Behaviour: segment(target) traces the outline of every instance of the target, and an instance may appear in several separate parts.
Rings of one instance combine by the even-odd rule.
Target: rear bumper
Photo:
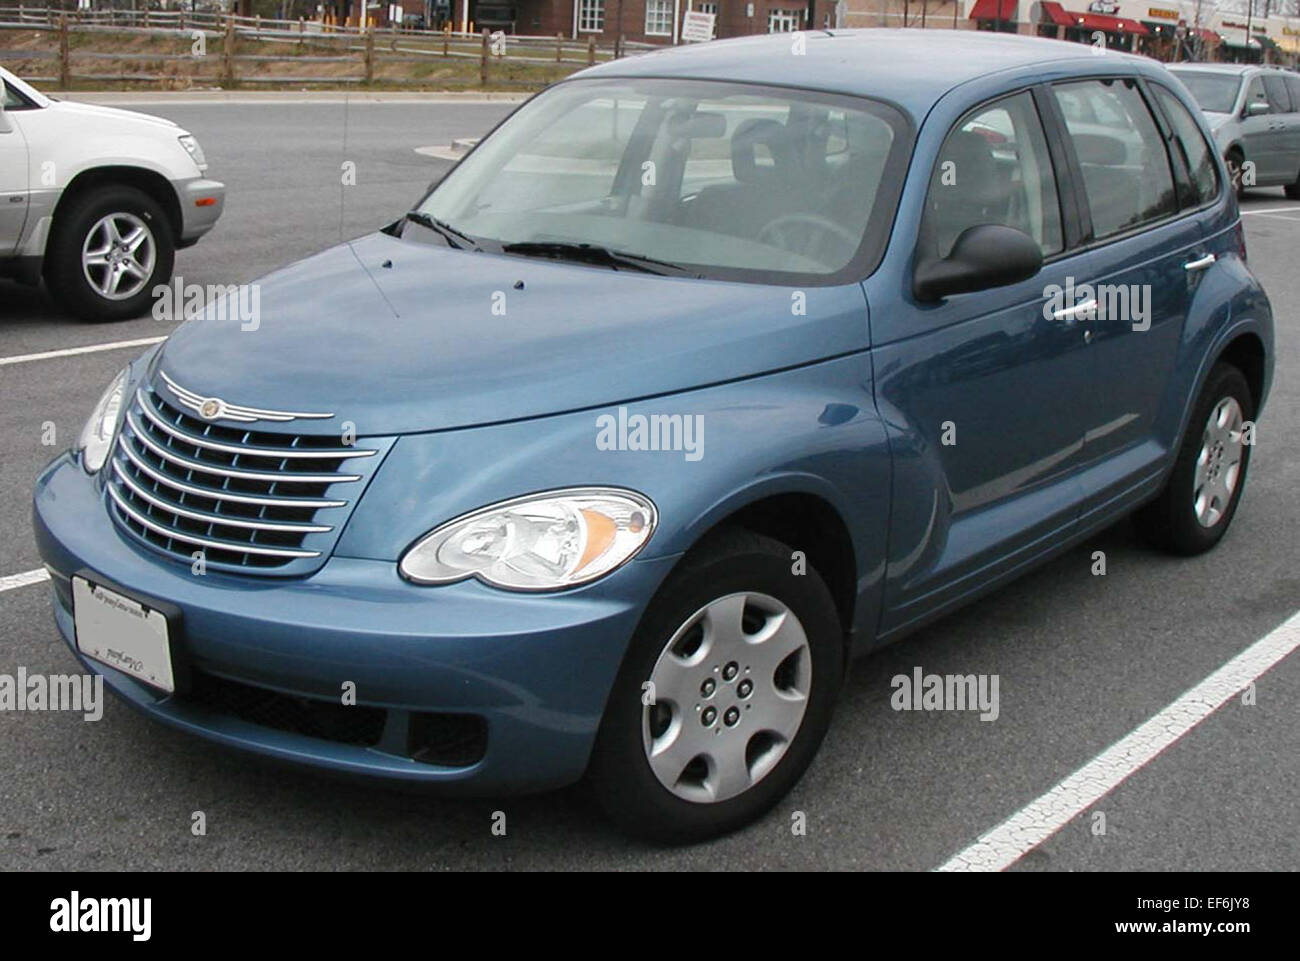
[[[118,531],[102,503],[100,489],[70,455],[60,456],[41,473],[35,491],[34,526],[41,555],[53,573],[54,618],[64,639],[88,670],[101,674],[110,689],[148,716],[218,743],[280,760],[339,773],[429,784],[451,793],[507,793],[556,787],[579,779],[585,768],[611,685],[641,613],[676,558],[635,561],[594,586],[553,595],[511,594],[470,581],[433,588],[417,587],[400,579],[392,562],[334,557],[309,578],[243,577],[210,572],[202,575],[139,546]],[[332,715],[359,708],[379,714],[373,744],[306,735],[299,724],[273,726],[183,688],[167,695],[76,652],[70,577],[77,573],[167,610],[174,607],[173,657],[196,677],[271,699],[287,710],[304,703]],[[411,756],[445,715],[480,718],[487,734],[478,759],[432,763]],[[357,708],[342,708],[341,695],[347,682],[355,686]]]
[[[177,243],[183,247],[194,243],[214,226],[224,210],[225,187],[223,183],[203,178],[173,181],[181,209],[182,229]]]

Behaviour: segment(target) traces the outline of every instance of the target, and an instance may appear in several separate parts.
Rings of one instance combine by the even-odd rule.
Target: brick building
[[[613,43],[620,33],[626,41],[671,45],[680,29],[682,17],[688,9],[715,14],[715,38],[721,38],[768,32],[785,32],[807,28],[810,6],[814,12],[813,27],[835,26],[836,0],[748,0],[514,0],[509,5],[512,9],[513,32],[530,35],[562,35],[572,38],[595,37],[600,43]],[[468,0],[469,19],[477,23],[475,12],[498,5],[491,0]],[[454,14],[458,29],[466,8],[465,0],[454,0]]]

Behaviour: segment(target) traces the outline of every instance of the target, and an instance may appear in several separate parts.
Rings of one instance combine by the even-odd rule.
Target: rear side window
[[[946,138],[932,174],[920,239],[921,256],[945,258],[964,229],[982,225],[1005,225],[1019,229],[1037,241],[1046,257],[1063,249],[1060,209],[1054,172],[1037,110],[1030,93],[1020,93],[977,108],[958,121]]]
[[[1264,84],[1271,111],[1275,113],[1286,113],[1291,111],[1292,107],[1283,77],[1279,75],[1267,74],[1264,78]]]
[[[3,105],[5,110],[18,110],[23,109],[29,106],[28,102],[5,82],[0,78],[0,86],[3,90]]]
[[[1080,165],[1095,238],[1102,239],[1172,215],[1177,209],[1173,176],[1161,134],[1133,79],[1105,79],[1065,83],[1053,87]]]
[[[1214,154],[1193,117],[1178,98],[1162,86],[1153,83],[1152,87],[1163,111],[1174,131],[1173,148],[1180,151],[1190,178],[1188,201],[1183,203],[1183,207],[1195,207],[1207,202],[1217,196],[1219,189],[1218,170]]]

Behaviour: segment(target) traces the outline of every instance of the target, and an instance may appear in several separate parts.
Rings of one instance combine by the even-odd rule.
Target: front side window
[[[1272,108],[1261,77],[1255,76],[1250,81],[1247,88],[1245,103],[1249,110],[1251,103],[1257,103],[1265,105],[1268,109],[1260,113],[1272,112]]]
[[[424,201],[420,210],[495,249],[520,244],[585,245],[666,261],[704,276],[765,282],[838,282],[880,255],[906,164],[907,124],[893,108],[861,98],[730,83],[646,78],[575,81],[558,85],[526,104],[452,171]]]
[[[579,15],[579,30],[585,32],[602,32],[604,28],[604,0],[580,0]]]
[[[1104,79],[1062,83],[1052,88],[1062,108],[1067,129],[1079,162],[1096,240],[1112,236],[1175,213],[1177,205],[1172,172],[1161,134],[1133,79]],[[1083,112],[1065,110],[1065,105],[1073,99],[1084,106]]]
[[[1241,83],[1240,78],[1232,75],[1215,73],[1178,70],[1175,76],[1185,85],[1200,108],[1205,112],[1228,114],[1233,113]]]
[[[1006,225],[1023,231],[1039,243],[1045,257],[1063,250],[1060,207],[1053,168],[1041,124],[1032,96],[1027,91],[975,109],[958,122],[946,138],[931,177],[920,241],[921,257],[946,258],[958,237],[968,228],[984,225]]]
[[[1281,75],[1268,74],[1263,77],[1265,91],[1272,113],[1289,113],[1292,108],[1284,79]]]
[[[1202,205],[1217,196],[1219,188],[1218,171],[1214,153],[1191,114],[1173,94],[1160,85],[1153,84],[1152,88],[1175,134],[1174,145],[1180,151],[1190,178],[1188,202],[1183,207]]]
[[[1293,111],[1300,112],[1300,76],[1288,75],[1285,80],[1292,104]]]
[[[653,36],[668,36],[672,35],[673,19],[673,0],[647,0],[645,14],[645,34]]]

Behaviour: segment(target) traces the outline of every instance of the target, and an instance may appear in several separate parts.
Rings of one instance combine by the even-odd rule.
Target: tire
[[[169,282],[174,264],[175,243],[171,226],[161,206],[149,196],[133,187],[105,184],[69,199],[67,210],[59,212],[48,249],[46,279],[53,297],[71,314],[89,322],[115,321],[140,316],[151,306],[153,286]],[[116,284],[111,280],[109,264],[84,266],[83,257],[104,250],[103,260],[115,259],[135,270],[119,271]],[[137,237],[136,228],[145,231],[127,262],[120,244]]]
[[[1240,423],[1254,421],[1254,402],[1247,380],[1237,368],[1222,361],[1214,366],[1196,403],[1172,471],[1160,495],[1137,512],[1134,518],[1140,535],[1149,543],[1175,554],[1194,555],[1210,550],[1224,536],[1234,517],[1244,489],[1252,446],[1239,429],[1233,442],[1229,423],[1226,437],[1211,425],[1211,414],[1227,413],[1229,422],[1233,419],[1233,404]],[[1206,471],[1222,481],[1222,486],[1213,482],[1197,488]],[[1217,506],[1208,493],[1218,492]],[[1207,465],[1200,464],[1204,452],[1208,457]],[[1235,472],[1231,463],[1237,457]]]
[[[1295,200],[1300,200],[1300,172],[1298,172],[1296,180],[1291,184],[1284,186],[1285,197]]]
[[[844,674],[844,633],[830,592],[814,569],[795,575],[790,548],[770,538],[741,530],[723,530],[692,550],[656,594],[637,629],[607,703],[588,773],[589,784],[609,818],[628,834],[661,843],[686,843],[719,836],[751,823],[786,795],[810,764],[828,727]],[[727,646],[726,624],[734,623],[752,637],[769,628],[772,648]],[[662,752],[660,770],[682,774],[671,788],[651,766],[649,742],[677,745]],[[643,685],[657,677],[654,706],[643,705]],[[706,642],[704,626],[720,632]],[[787,738],[773,735],[776,728],[789,732]],[[732,644],[751,644],[732,634]],[[802,703],[802,716],[790,726]],[[680,686],[664,679],[680,677]],[[704,753],[691,754],[699,743]],[[791,694],[803,691],[802,702]]]

